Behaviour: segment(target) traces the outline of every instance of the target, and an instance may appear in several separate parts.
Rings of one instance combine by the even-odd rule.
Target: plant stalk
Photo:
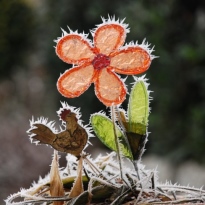
[[[122,166],[122,158],[120,154],[119,140],[117,134],[115,120],[115,110],[114,106],[109,107],[111,108],[111,116],[113,124],[113,128],[115,140],[116,148],[117,152],[117,156],[119,164],[120,174],[120,178],[123,179]]]

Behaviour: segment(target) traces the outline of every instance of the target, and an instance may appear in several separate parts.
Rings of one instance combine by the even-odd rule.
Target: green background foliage
[[[31,13],[31,11],[28,7],[22,0],[18,1],[10,0],[12,1],[1,0],[0,3],[0,57],[1,55],[0,64],[0,78],[8,77],[12,72],[17,67],[21,65],[25,62],[26,48],[31,45],[32,46],[31,36],[32,28],[34,24],[34,19]]]
[[[60,27],[66,30],[67,26],[74,30],[87,33],[97,24],[101,23],[100,16],[114,15],[122,19],[126,17],[125,22],[129,24],[131,31],[128,35],[126,42],[133,40],[141,43],[145,37],[148,42],[155,46],[155,55],[160,57],[154,60],[146,75],[149,79],[150,89],[155,92],[151,93],[153,99],[151,103],[152,112],[149,118],[149,141],[146,146],[146,154],[156,154],[166,156],[174,165],[190,159],[205,164],[205,125],[205,43],[205,1],[201,0],[154,0],[112,0],[103,0],[99,1],[93,0],[84,1],[80,0],[46,0],[42,1],[32,0],[0,0],[0,126],[1,132],[0,137],[1,155],[0,162],[5,166],[0,172],[2,177],[0,181],[2,193],[8,194],[14,191],[18,191],[24,180],[22,175],[15,183],[14,189],[10,188],[17,173],[13,171],[22,168],[31,180],[28,182],[27,186],[42,173],[38,170],[51,162],[49,157],[52,151],[46,151],[44,146],[31,146],[25,131],[29,128],[28,120],[33,115],[37,117],[42,115],[52,120],[58,120],[55,113],[60,105],[59,100],[66,101],[73,106],[81,107],[84,122],[89,123],[90,114],[107,109],[98,100],[95,95],[93,86],[77,99],[66,99],[60,96],[56,88],[56,82],[60,74],[71,67],[60,60],[55,54],[53,40],[62,35]],[[132,76],[127,78],[127,84],[133,82]],[[122,105],[127,110],[128,99]],[[31,168],[35,163],[36,171]],[[9,193],[6,185],[10,185]],[[131,85],[127,88],[130,92]],[[48,172],[47,168],[44,173]]]

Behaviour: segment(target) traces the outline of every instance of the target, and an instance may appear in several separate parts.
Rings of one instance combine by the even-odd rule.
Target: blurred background
[[[125,23],[129,24],[131,30],[127,37],[126,43],[133,40],[141,43],[145,37],[156,48],[155,55],[160,57],[154,60],[146,75],[149,79],[152,99],[151,105],[152,111],[149,120],[149,140],[146,146],[147,150],[141,161],[149,168],[154,168],[158,166],[160,181],[167,180],[177,181],[185,185],[189,184],[199,186],[205,184],[205,45],[205,1],[201,0],[112,0],[89,0],[85,1],[79,0],[8,0],[0,0],[0,201],[7,198],[7,196],[20,190],[20,187],[29,188],[32,182],[38,180],[39,176],[43,176],[49,172],[53,150],[47,146],[36,146],[30,142],[26,132],[29,128],[29,118],[42,116],[47,117],[51,120],[56,120],[58,126],[58,119],[56,112],[60,106],[60,101],[64,101],[73,106],[81,108],[84,123],[88,125],[90,114],[106,109],[95,96],[93,86],[86,92],[78,98],[72,99],[66,99],[59,94],[56,88],[56,83],[60,74],[70,67],[56,56],[54,48],[55,44],[53,40],[62,35],[60,27],[66,30],[68,25],[72,30],[88,33],[97,24],[101,23],[101,16],[107,18],[109,14],[121,19],[126,18]],[[98,139],[92,139],[92,143],[98,143],[97,147],[87,148],[88,153],[94,150],[93,157],[103,150],[108,151],[100,144]],[[65,166],[65,155],[62,154],[60,165]],[[128,77],[127,84],[133,82],[132,77]],[[122,105],[127,108],[127,100]]]

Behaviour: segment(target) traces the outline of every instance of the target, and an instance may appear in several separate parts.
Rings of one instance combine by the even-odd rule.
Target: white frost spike
[[[154,45],[153,47],[149,47],[152,45],[150,44],[145,40],[147,39],[144,39],[140,45],[137,40],[135,43],[132,41],[128,43],[126,43],[122,48],[121,46],[120,50],[124,50],[125,48],[125,50],[129,48],[129,47],[133,47],[133,46],[142,48],[143,49],[148,53],[151,59],[152,60],[158,57],[154,55],[151,53],[155,51],[154,49]]]
[[[106,19],[103,17],[101,17],[101,18],[103,22],[103,23],[95,25],[97,26],[97,28],[90,30],[90,31],[93,37],[94,35],[94,34],[99,27],[110,24],[114,24],[122,26],[125,30],[125,34],[129,33],[130,31],[131,30],[127,27],[130,25],[124,23],[125,18],[121,20],[117,19],[116,21],[115,16],[109,16],[108,14],[108,19]]]
[[[61,27],[62,32],[62,36],[61,37],[57,37],[57,39],[53,41],[56,43],[58,43],[60,40],[66,36],[71,35],[75,35],[79,36],[84,40],[88,42],[88,45],[89,43],[92,47],[92,42],[89,38],[88,40],[88,35],[90,34],[85,34],[84,32],[80,33],[79,34],[78,30],[74,31],[72,30],[68,27],[69,32],[67,32],[63,29]]]
[[[27,134],[28,132],[30,135],[29,135],[31,142],[36,144],[36,145],[40,142],[38,141],[33,141],[33,138],[32,137],[36,135],[32,133],[33,134],[30,134],[30,131],[36,128],[35,124],[41,124],[46,126],[51,129],[51,131],[55,134],[57,134],[59,131],[54,127],[55,123],[55,121],[52,121],[48,122],[48,118],[44,118],[44,117],[37,118],[37,120],[34,120],[34,118],[32,115],[32,119],[30,121],[30,128],[31,129],[27,130]]]
[[[83,125],[82,121],[83,122],[81,119],[80,119],[82,115],[81,116],[80,109],[81,108],[77,108],[73,106],[68,105],[68,103],[66,102],[61,102],[62,107],[57,111],[57,113],[59,117],[59,118],[62,122],[62,123],[65,127],[65,122],[62,120],[60,116],[61,114],[64,110],[69,110],[74,113],[76,114],[76,118],[78,119],[78,124],[83,127],[86,131],[88,135],[88,141],[86,146],[84,147],[86,148],[88,144],[92,144],[89,142],[89,138],[92,137],[94,137],[92,133],[92,128],[88,125]],[[62,131],[62,128],[61,129]]]
[[[80,112],[80,109],[69,105],[65,102],[61,102],[62,107],[57,111],[57,113],[61,121],[64,122],[61,118],[60,115],[64,110],[69,110],[74,113],[75,113],[78,120],[78,122],[81,126],[82,124],[82,120],[80,120],[81,116],[82,116]]]
[[[113,114],[111,109],[109,110],[109,114],[111,119],[114,119],[115,123],[117,120],[117,115],[116,114],[119,107],[119,105],[115,106],[113,106],[113,112],[114,110]]]
[[[116,153],[114,152],[112,152],[108,154],[105,156],[100,155],[102,154],[98,155],[98,156],[95,161],[95,163],[100,167],[98,168],[104,169],[104,167],[105,167],[111,163],[111,165],[113,161],[114,162],[113,156],[114,158],[116,155]]]
[[[65,30],[61,28],[61,29],[63,33],[62,32],[62,37],[67,36],[65,35],[69,35],[68,34]]]

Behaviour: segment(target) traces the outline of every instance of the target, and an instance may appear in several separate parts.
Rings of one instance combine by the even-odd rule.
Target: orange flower
[[[78,97],[88,89],[92,82],[95,84],[95,94],[101,102],[107,106],[116,105],[121,103],[124,101],[126,94],[126,87],[124,83],[115,72],[121,74],[131,75],[143,73],[150,67],[151,60],[155,57],[151,55],[152,49],[150,51],[148,43],[143,42],[141,45],[132,43],[123,46],[126,36],[129,31],[128,26],[121,21],[117,20],[114,18],[106,20],[102,18],[103,23],[97,26],[97,28],[91,31],[93,38],[93,43],[87,39],[87,34],[79,34],[70,30],[69,34],[64,31],[62,37],[57,40],[56,52],[60,59],[67,63],[75,65],[73,68],[65,71],[65,73],[60,76],[57,83],[57,87],[60,93],[64,96],[70,98]]]

